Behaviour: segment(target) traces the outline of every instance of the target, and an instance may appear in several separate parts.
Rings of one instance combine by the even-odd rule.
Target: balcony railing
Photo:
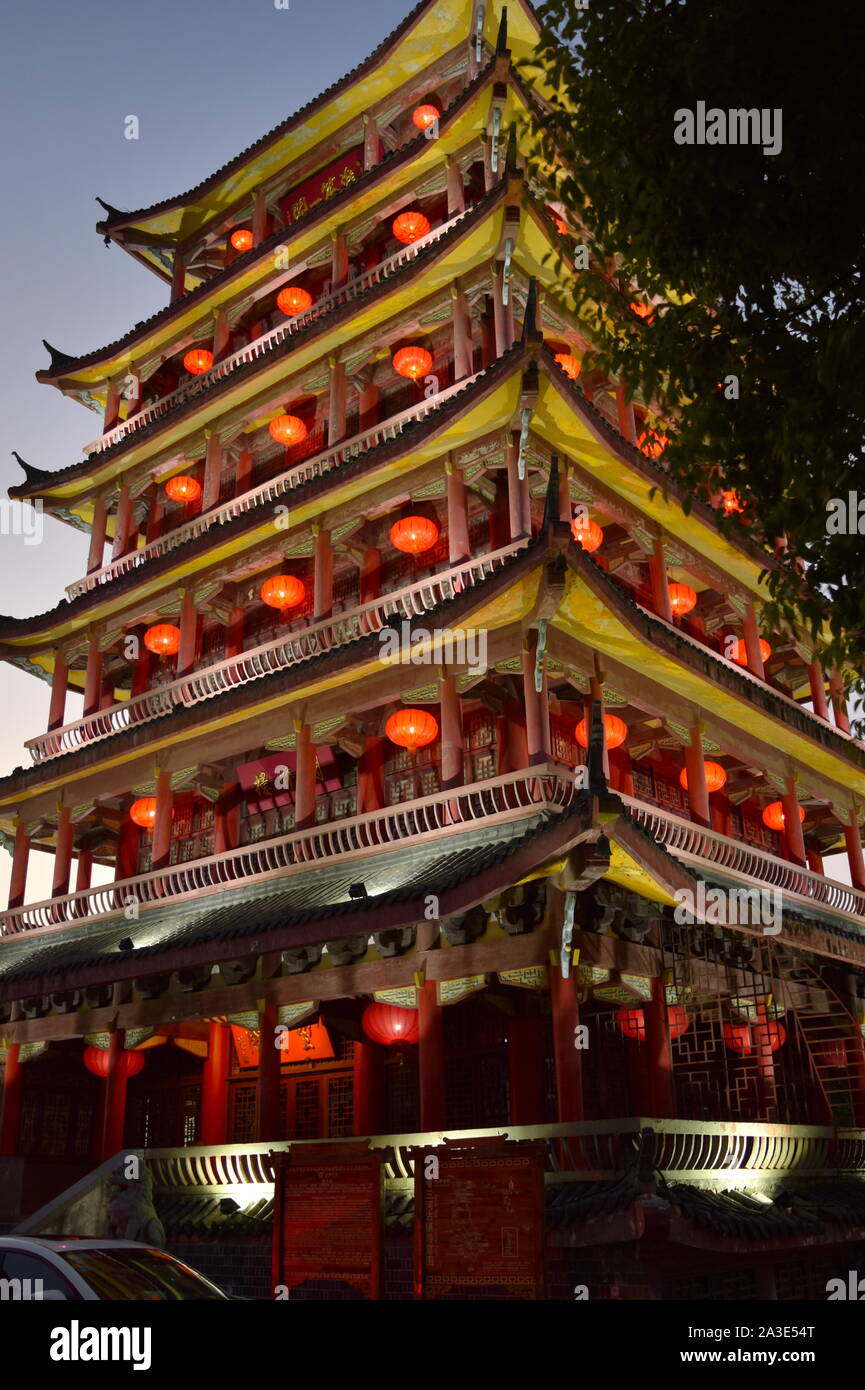
[[[314,303],[310,309],[286,321],[225,358],[208,371],[185,382],[174,391],[140,410],[134,415],[110,429],[86,446],[84,452],[89,455],[105,451],[133,433],[159,419],[177,406],[203,393],[209,386],[228,377],[239,368],[257,360],[335,309],[357,298],[370,288],[383,282],[429,246],[446,234],[473,209],[469,207],[417,240]]]
[[[370,1149],[383,1151],[384,1196],[413,1191],[415,1153],[424,1147],[481,1138],[543,1141],[547,1147],[545,1184],[615,1180],[633,1161],[640,1134],[647,1128],[654,1132],[653,1166],[670,1182],[683,1181],[700,1188],[746,1189],[787,1178],[861,1177],[865,1172],[865,1131],[815,1126],[743,1122],[683,1121],[645,1116],[571,1123],[376,1135],[368,1136]],[[136,1154],[147,1164],[158,1196],[234,1197],[242,1208],[272,1198],[274,1177],[269,1155],[274,1152],[304,1152],[305,1147],[322,1141],[293,1139],[123,1151]],[[17,1225],[16,1235],[90,1235],[92,1230],[92,1193],[116,1171],[117,1154]],[[335,1150],[358,1143],[357,1137],[329,1140]]]
[[[703,868],[710,862],[722,871],[747,879],[750,885],[776,890],[831,909],[837,912],[865,919],[865,893],[694,823],[665,810],[651,806],[628,796],[620,796],[633,817],[658,841],[680,859]]]
[[[168,553],[187,541],[205,533],[214,526],[231,520],[266,502],[275,502],[296,487],[327,474],[340,465],[381,444],[398,437],[407,426],[423,419],[443,402],[473,383],[481,373],[476,373],[440,391],[435,395],[382,421],[369,429],[305,460],[265,483],[198,516],[161,537],[91,573],[65,588],[68,598],[73,599],[141,566],[152,559]]]
[[[0,915],[0,937],[9,937],[29,930],[62,927],[68,923],[114,916],[131,900],[143,907],[171,900],[180,902],[229,887],[262,883],[340,859],[358,859],[411,843],[455,835],[482,826],[486,829],[546,812],[561,812],[576,797],[573,769],[551,762],[349,818],[174,866],[20,907]]]
[[[361,637],[384,629],[392,620],[413,619],[481,582],[526,546],[527,540],[519,540],[501,549],[463,563],[330,617],[218,662],[196,672],[26,741],[26,745],[35,763],[77,750],[170,713],[177,707],[187,707],[345,645]]]

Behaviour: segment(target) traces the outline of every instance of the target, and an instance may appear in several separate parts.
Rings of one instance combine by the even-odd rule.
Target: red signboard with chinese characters
[[[360,1291],[364,1298],[374,1300],[380,1297],[382,1151],[371,1151],[363,1144],[315,1144],[271,1156],[275,1176],[273,1268],[273,1288],[290,1290],[309,1280],[346,1283]],[[330,1292],[322,1290],[321,1297],[326,1300]]]
[[[292,223],[320,204],[327,201],[344,188],[355,182],[363,174],[363,145],[343,154],[330,164],[290,190],[280,199],[280,209],[286,225]]]
[[[415,1298],[438,1299],[450,1296],[482,1296],[485,1289],[491,1298],[536,1300],[544,1297],[544,1177],[546,1145],[533,1141],[507,1142],[483,1139],[412,1150],[415,1168]]]
[[[335,1055],[333,1046],[326,1028],[321,1022],[300,1025],[290,1030],[285,1027],[273,1041],[274,1047],[279,1040],[280,1063],[290,1063],[334,1059]],[[260,1034],[258,1029],[251,1029],[231,1023],[231,1031],[238,1063],[242,1068],[259,1066]]]
[[[292,805],[295,799],[297,754],[292,750],[285,750],[237,767],[237,777],[251,814],[268,812],[276,807]],[[337,769],[333,751],[328,745],[316,746],[316,796],[340,789],[342,785]]]

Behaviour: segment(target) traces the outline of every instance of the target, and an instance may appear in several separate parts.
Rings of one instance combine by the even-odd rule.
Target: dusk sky
[[[116,246],[106,247],[93,228],[101,212],[96,195],[121,209],[137,209],[189,189],[359,63],[408,12],[413,0],[366,0],[362,6],[339,0],[290,0],[290,10],[275,9],[274,0],[153,0],[146,6],[112,0],[45,1],[6,8],[0,98],[5,136],[4,165],[2,377],[6,394],[0,445],[0,490],[22,480],[12,449],[38,467],[56,471],[82,459],[82,447],[101,432],[101,418],[33,377],[48,361],[41,338],[73,355],[110,343],[168,302],[168,286]],[[1,611],[24,617],[52,608],[87,567],[85,534],[46,517],[42,544],[26,544],[22,535],[0,535]],[[0,775],[31,762],[23,741],[46,730],[49,686],[0,663]],[[51,855],[32,855],[27,898],[34,901],[50,893]],[[0,852],[0,894],[5,904],[11,858]],[[125,117],[138,116],[140,139],[124,139]],[[845,858],[827,862],[827,872],[848,881]],[[78,717],[81,697],[69,697],[68,716]]]
[[[46,0],[5,8],[0,109],[4,134],[2,248],[3,286],[2,378],[5,398],[0,427],[0,495],[23,478],[11,450],[34,465],[54,472],[82,459],[82,447],[101,432],[100,417],[33,378],[48,361],[41,339],[73,355],[113,341],[168,302],[169,287],[116,246],[106,247],[95,231],[100,197],[118,208],[136,209],[188,190],[362,61],[410,11],[414,0],[368,0],[360,7],[343,0],[290,0],[289,10],[277,10],[271,0],[153,0],[145,7],[122,0]],[[51,609],[86,568],[87,542],[84,534],[46,516],[42,544],[26,544],[23,535],[0,534],[1,610],[23,617]],[[0,669],[0,776],[31,762],[23,741],[46,730],[49,685],[2,662]],[[51,855],[31,855],[27,898],[36,900],[50,893]],[[0,898],[6,903],[11,857],[0,850]],[[140,140],[124,139],[126,116],[139,118]],[[67,709],[78,718],[80,698],[70,696]]]

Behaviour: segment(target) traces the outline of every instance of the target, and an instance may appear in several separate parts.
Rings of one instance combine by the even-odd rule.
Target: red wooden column
[[[75,888],[76,892],[88,889],[91,885],[93,858],[92,848],[84,847],[79,850],[77,862]]]
[[[788,779],[787,789],[781,797],[784,815],[784,832],[788,853],[792,860],[803,867],[807,867],[807,859],[795,781],[792,777]]]
[[[233,781],[227,781],[215,807],[214,844],[214,853],[219,854],[232,850],[238,846],[241,791],[239,784]]]
[[[295,803],[295,828],[300,830],[310,828],[315,825],[315,787],[316,783],[315,768],[315,748],[311,741],[311,730],[309,724],[296,722],[296,780]]]
[[[420,1127],[422,1131],[442,1131],[445,1126],[445,1087],[444,1064],[443,1013],[437,998],[436,982],[427,980],[418,990],[419,1055],[418,1059],[419,1073]]]
[[[3,1085],[0,1089],[0,1156],[15,1156],[18,1152],[18,1145],[23,1093],[23,1072],[20,1057],[20,1045],[14,1042],[7,1051]]]
[[[341,287],[347,282],[349,275],[349,260],[346,239],[343,231],[332,232],[332,289],[335,290]]]
[[[206,445],[201,510],[205,511],[213,507],[218,503],[220,494],[223,453],[219,435],[216,431],[206,433]]]
[[[673,616],[670,598],[663,538],[657,535],[653,541],[653,552],[650,558],[649,565],[654,603],[657,614],[668,622],[673,622]]]
[[[826,697],[825,678],[820,661],[815,657],[808,667],[808,673],[810,689],[814,713],[825,720],[830,721],[829,709]]]
[[[457,691],[455,674],[447,674],[440,677],[439,684],[441,719],[441,789],[446,790],[462,785],[463,781],[463,759],[464,745],[460,701]]]
[[[235,497],[241,496],[252,487],[253,458],[251,451],[247,448],[239,448],[235,476]]]
[[[217,1145],[225,1143],[227,1139],[228,1101],[228,1083],[230,1048],[230,1033],[228,1027],[217,1019],[210,1019],[208,1026],[208,1053],[202,1073],[200,1143],[204,1145]]]
[[[102,496],[95,498],[93,506],[93,516],[88,554],[87,573],[90,574],[103,567],[108,510],[105,500]]]
[[[765,671],[759,645],[760,634],[754,604],[748,603],[742,625],[747,658],[747,668],[760,679],[765,680]]]
[[[471,375],[473,362],[470,313],[465,295],[461,293],[456,285],[451,285],[453,325],[454,381],[458,381]]]
[[[183,257],[179,251],[174,252],[172,278],[170,297],[170,302],[173,303],[177,300],[182,297],[185,291],[185,267]]]
[[[529,482],[527,473],[523,479],[519,478],[518,469],[519,435],[511,431],[506,449],[510,540],[531,536],[531,524]]]
[[[265,194],[261,191],[256,191],[253,201],[252,230],[254,245],[258,246],[266,238],[267,230],[267,204]]]
[[[381,138],[376,118],[367,112],[362,117],[364,129],[364,172],[368,172],[381,162],[382,154],[382,147]]]
[[[328,357],[330,372],[328,428],[328,445],[332,446],[345,438],[346,434],[347,400],[347,387],[345,365],[335,357]]]
[[[556,963],[549,966],[556,1087],[556,1120],[561,1123],[578,1122],[584,1119],[582,1072],[582,1050],[576,1047],[579,1010],[573,974],[566,978],[562,975],[560,965]]]
[[[117,882],[137,876],[139,858],[138,860],[141,830],[131,819],[127,811],[120,829],[117,845],[114,881]]]
[[[125,1030],[118,1029],[110,1034],[108,1053],[108,1070],[103,1083],[102,1094],[102,1113],[99,1129],[100,1139],[99,1158],[103,1161],[122,1151],[124,1136],[127,1078],[123,1065]]]
[[[103,419],[103,433],[107,433],[119,423],[122,380],[117,380],[109,383],[106,393],[106,401]]]
[[[447,495],[447,516],[450,564],[456,565],[470,557],[471,553],[466,492],[463,477],[451,459],[447,458],[445,462]]]
[[[458,161],[447,155],[446,160],[446,177],[448,218],[451,218],[465,211],[465,193],[462,173]]]
[[[851,821],[843,824],[843,829],[852,885],[859,890],[865,891],[865,861],[861,839],[858,817],[855,811],[851,815]]]
[[[636,445],[636,432],[634,412],[632,402],[626,401],[624,387],[620,384],[616,389],[616,400],[620,432],[625,439],[632,444]]]
[[[372,601],[381,595],[381,569],[382,559],[381,550],[376,548],[369,548],[364,551],[359,577],[359,600],[361,604]]]
[[[83,710],[84,715],[92,714],[98,710],[101,696],[103,655],[100,649],[98,636],[91,632],[88,636],[88,647],[85,680]]]
[[[505,307],[502,302],[503,271],[501,262],[494,262],[491,273],[496,357],[500,358],[512,344],[512,338],[508,340],[508,322]]]
[[[169,863],[171,839],[171,830],[173,798],[170,773],[159,769],[156,778],[156,817],[152,834],[151,866],[155,870],[167,867]]]
[[[693,818],[706,827],[711,829],[711,816],[709,796],[706,779],[701,736],[702,725],[696,723],[691,730],[691,741],[686,749],[687,791],[689,809]]]
[[[226,645],[225,652],[227,657],[239,655],[244,650],[244,638],[245,608],[241,606],[233,606],[230,611],[226,632]]]
[[[517,1013],[508,1021],[507,1050],[509,1081],[509,1123],[513,1125],[531,1125],[543,1123],[545,1118],[545,1034],[544,1021],[539,1015],[529,1012],[526,1006],[528,1001],[520,1000]]]
[[[198,615],[195,608],[194,597],[192,589],[181,589],[181,607],[179,623],[180,636],[176,672],[177,676],[184,676],[192,671],[196,659],[198,640]]]
[[[259,1014],[260,1037],[259,1064],[256,1092],[256,1108],[255,1121],[257,1142],[272,1141],[281,1138],[280,1111],[280,1065],[281,1053],[277,1045],[276,1029],[278,1021],[278,1012],[275,1005],[267,1005]]]
[[[52,898],[67,894],[69,890],[74,830],[71,820],[71,813],[68,805],[63,804],[58,807],[58,820],[52,888]]]
[[[367,1042],[355,1042],[353,1064],[353,1134],[366,1136],[386,1132],[385,1082],[385,1049]]]
[[[535,688],[535,668],[538,633],[534,629],[525,634],[522,652],[523,688],[526,717],[526,733],[529,765],[545,762],[551,757],[549,706],[546,675],[543,680],[540,693]]]
[[[125,555],[129,548],[129,541],[132,528],[132,502],[129,484],[123,483],[119,491],[118,502],[115,523],[115,530],[112,548],[112,561]]]
[[[358,793],[357,814],[363,814],[380,810],[384,805],[384,739],[377,737],[367,737],[358,765]]]
[[[329,616],[332,612],[333,600],[333,586],[334,554],[330,539],[330,531],[313,523],[314,541],[314,618],[319,619]]]
[[[850,733],[850,724],[846,706],[843,682],[840,675],[836,670],[830,673],[829,682],[833,709],[837,728],[846,733]]]
[[[646,1059],[648,1074],[648,1096],[651,1100],[653,1118],[675,1118],[675,1096],[673,1078],[671,1045],[664,976],[659,976],[652,980],[652,998],[644,1005]]]
[[[14,909],[22,906],[25,902],[27,873],[29,860],[31,841],[25,821],[18,819],[16,826],[12,866],[9,889],[8,908]]]

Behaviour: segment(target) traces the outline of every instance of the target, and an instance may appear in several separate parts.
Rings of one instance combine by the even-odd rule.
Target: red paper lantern
[[[394,354],[392,362],[394,369],[399,375],[416,381],[430,372],[433,364],[433,358],[429,351],[420,346],[412,345],[400,349]]]
[[[645,1041],[645,1017],[643,1008],[630,1008],[626,1006],[617,1011],[615,1017],[616,1026],[622,1034],[632,1040]],[[668,1026],[671,1039],[676,1039],[685,1033],[690,1025],[691,1019],[684,1007],[680,1004],[667,1005]]]
[[[567,235],[569,231],[567,224],[560,218],[556,217],[554,220],[554,224],[558,233],[561,235]]]
[[[723,1038],[725,1046],[732,1052],[742,1055],[749,1055],[753,1050],[750,1026],[745,1023],[732,1023],[726,1022],[723,1027]]]
[[[782,831],[785,826],[785,816],[783,804],[780,800],[767,805],[762,814],[762,820],[767,827],[776,831]],[[798,810],[800,823],[805,821],[805,810],[799,805]]]
[[[570,379],[575,380],[579,377],[581,369],[581,362],[574,356],[567,353],[559,353],[555,355],[555,360]]]
[[[722,499],[724,512],[728,515],[734,513],[740,513],[744,511],[744,506],[738,494],[735,490],[723,491]]]
[[[412,121],[416,128],[422,131],[427,129],[433,125],[441,116],[441,112],[434,104],[429,103],[422,104],[415,108],[412,114]]]
[[[628,728],[624,721],[615,715],[604,714],[604,725],[607,748],[611,750],[621,746],[625,741],[628,732]],[[584,717],[576,726],[575,735],[578,743],[584,748],[588,747],[587,721]]]
[[[768,1041],[770,1048],[773,1053],[779,1050],[786,1041],[786,1030],[780,1022],[772,1019],[768,1019],[754,1025],[754,1043],[758,1047]]]
[[[418,211],[409,211],[400,214],[395,218],[392,227],[395,237],[404,244],[411,244],[429,233],[431,224],[424,214]]]
[[[425,710],[413,708],[400,709],[388,718],[385,728],[386,735],[395,745],[406,748],[412,755],[420,748],[432,743],[438,735],[439,725],[435,717]]]
[[[108,1075],[110,1054],[108,1050],[93,1046],[89,1046],[84,1051],[83,1058],[86,1068],[95,1075],[104,1078]],[[116,1065],[122,1075],[127,1079],[140,1073],[145,1064],[145,1058],[140,1052],[123,1050],[117,1055]]]
[[[136,825],[149,831],[153,830],[155,823],[157,808],[157,802],[155,797],[145,797],[137,800],[131,805],[129,814],[131,819]]]
[[[253,244],[253,233],[248,229],[243,228],[235,230],[231,235],[230,242],[232,247],[239,252],[245,252],[252,248]]]
[[[738,664],[744,667],[748,665],[747,646],[744,638],[737,640],[731,655],[731,659]],[[759,642],[759,648],[761,659],[764,663],[769,659],[772,650],[770,644],[760,637]]]
[[[161,656],[175,655],[179,650],[180,642],[180,628],[170,624],[160,624],[146,629],[144,636],[144,645],[150,651]]]
[[[190,374],[200,375],[210,370],[213,364],[213,354],[210,350],[202,348],[193,348],[184,355],[183,362],[184,367]]]
[[[260,593],[262,600],[265,604],[282,612],[297,606],[304,600],[306,591],[303,582],[296,577],[284,574],[279,574],[268,579],[263,583]]]
[[[362,1026],[368,1037],[374,1042],[387,1046],[403,1044],[415,1044],[420,1040],[417,1009],[405,1009],[379,1002],[373,1002],[365,1008],[362,1018]]]
[[[588,553],[593,553],[599,549],[604,539],[603,529],[582,512],[574,517],[571,524],[572,535],[577,543]]]
[[[301,419],[289,414],[279,414],[269,424],[269,432],[274,440],[288,447],[299,443],[306,438],[308,432],[307,427]]]
[[[721,789],[727,781],[727,775],[723,766],[713,761],[707,760],[703,762],[707,789],[710,794]],[[688,780],[687,769],[683,769],[680,775],[680,784],[686,791],[688,788]]]
[[[312,296],[307,290],[299,286],[287,286],[280,291],[277,297],[277,307],[288,316],[295,316],[308,310],[312,304]]]
[[[165,487],[166,494],[173,500],[180,502],[190,502],[198,499],[201,494],[201,486],[195,478],[187,475],[177,475],[166,482]]]
[[[630,302],[630,309],[634,314],[650,323],[654,316],[654,307],[636,300]]]
[[[675,616],[682,616],[692,611],[697,603],[697,595],[694,589],[687,585],[671,582],[668,586],[671,610]]]
[[[418,515],[412,515],[395,522],[390,529],[390,539],[395,548],[407,554],[418,555],[432,548],[437,542],[439,535],[439,528],[433,521]]]
[[[653,430],[641,432],[638,438],[637,443],[641,451],[648,457],[657,459],[661,456],[667,446],[667,436],[659,434]]]

